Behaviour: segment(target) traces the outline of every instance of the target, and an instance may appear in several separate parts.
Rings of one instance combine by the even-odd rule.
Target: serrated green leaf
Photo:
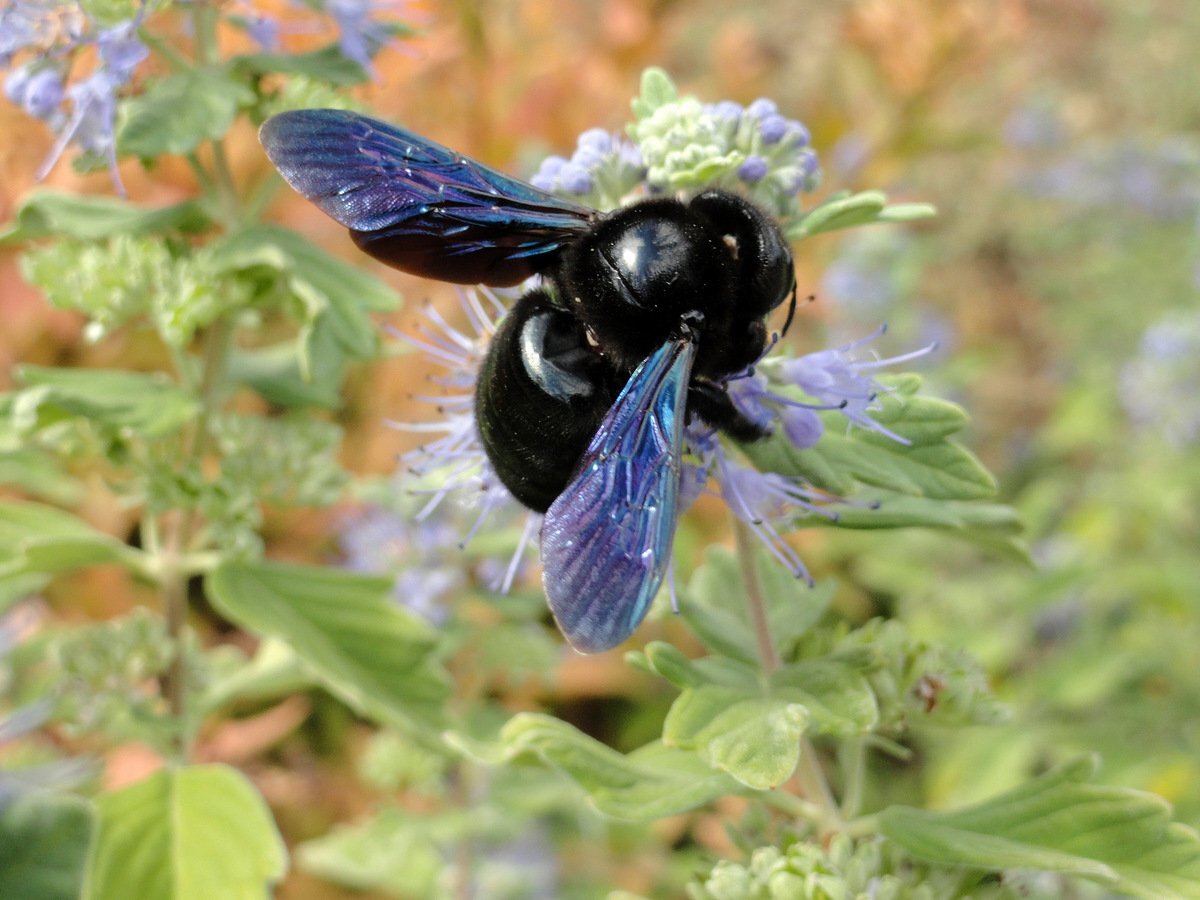
[[[296,233],[276,226],[254,225],[233,234],[214,251],[214,266],[220,271],[246,271],[261,267],[274,271],[305,308],[308,328],[313,331],[326,331],[346,356],[355,359],[372,359],[378,354],[378,334],[368,312],[394,310],[399,304],[399,296],[383,282],[362,270],[326,253]],[[301,368],[307,377],[315,370],[311,335],[302,346]]]
[[[126,102],[126,116],[117,136],[119,151],[149,160],[167,154],[182,155],[195,150],[203,141],[220,139],[227,133],[241,107],[254,102],[254,93],[243,83],[233,78],[225,68],[208,67],[199,69],[185,69],[152,82],[144,93]]]
[[[995,494],[995,482],[985,468],[968,450],[951,441],[905,445],[873,432],[856,431],[849,434],[826,433],[816,447],[782,456],[793,467],[779,473],[806,477],[823,487],[843,493],[848,492],[853,480],[896,492],[947,500],[987,498]],[[821,460],[819,467],[837,474],[833,484],[824,484],[818,481],[812,462],[814,457]],[[759,457],[754,449],[749,453],[758,462]]]
[[[90,805],[80,798],[37,791],[7,797],[0,805],[0,897],[28,900],[78,900],[83,885],[84,873],[94,830],[94,816]]]
[[[875,695],[866,676],[857,668],[839,660],[813,659],[783,666],[771,676],[771,695],[803,704],[810,714],[812,730],[841,737],[860,735],[868,732],[878,723],[879,711]]]
[[[327,836],[305,842],[297,847],[297,861],[301,868],[329,881],[362,891],[382,891],[401,897],[424,897],[433,895],[439,875],[445,867],[442,852],[430,838],[428,816],[417,817],[398,809],[387,809],[361,823],[337,827]]]
[[[1200,898],[1200,834],[1170,820],[1170,805],[1156,796],[1141,791],[1087,783],[1095,771],[1095,762],[1083,757],[983,803],[954,812],[936,812],[893,806],[880,814],[881,832],[919,859],[942,864],[970,866],[990,871],[1017,868],[1050,870],[1085,878],[1142,898]]]
[[[335,86],[346,87],[364,83],[369,80],[369,74],[361,65],[347,57],[336,43],[310,52],[293,54],[283,53],[258,53],[235,56],[230,59],[230,64],[235,71],[257,76],[275,74],[300,75]]]
[[[199,405],[193,397],[161,374],[145,374],[121,370],[71,369],[24,365],[17,368],[17,379],[26,389],[13,398],[13,420],[18,426],[32,429],[69,416],[81,416],[111,429],[128,429],[147,437],[159,437],[175,432],[195,417]]]
[[[127,900],[133,894],[140,900],[261,900],[286,869],[286,851],[263,798],[242,774],[224,764],[164,769],[129,787],[98,798],[99,827],[85,893],[86,900]]]
[[[809,712],[805,707],[784,697],[764,694],[761,689],[703,685],[685,690],[671,707],[663,726],[663,741],[665,746],[694,751],[712,767],[727,772],[739,782],[753,789],[762,790],[777,786],[791,776],[799,760],[800,741],[809,723]]]
[[[450,690],[447,676],[433,658],[438,636],[425,622],[401,607],[391,596],[392,581],[386,577],[367,576],[336,569],[262,562],[224,564],[209,575],[206,591],[217,610],[252,632],[286,641],[307,664],[326,688],[356,709],[380,721],[407,729],[435,726],[442,720],[442,705]]]
[[[709,767],[694,754],[653,743],[625,756],[577,730],[567,723],[546,715],[523,713],[512,718],[503,728],[492,758],[498,761],[530,753],[562,772],[578,784],[598,811],[611,817],[636,821],[649,821],[698,807],[720,796],[740,792],[740,785],[730,777]]]
[[[200,203],[191,200],[160,208],[144,208],[115,198],[83,196],[44,190],[35,193],[26,199],[18,210],[14,222],[0,234],[0,242],[15,242],[32,240],[50,236],[64,236],[85,240],[101,240],[120,234],[137,235],[159,234],[171,232],[198,232],[212,226]]]

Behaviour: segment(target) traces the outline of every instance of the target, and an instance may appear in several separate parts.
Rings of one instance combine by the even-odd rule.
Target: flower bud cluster
[[[645,169],[640,153],[635,145],[602,129],[594,128],[584,132],[578,138],[576,150],[569,159],[561,156],[551,156],[545,159],[531,181],[535,186],[551,192],[568,195],[597,208],[606,210],[618,206],[622,198],[634,191],[644,179]]]

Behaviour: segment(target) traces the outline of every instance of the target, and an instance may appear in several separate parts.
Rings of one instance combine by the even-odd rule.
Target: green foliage
[[[426,734],[443,720],[442,705],[449,693],[449,683],[435,659],[436,635],[429,627],[391,601],[389,578],[364,576],[334,569],[262,563],[225,564],[211,574],[206,585],[209,597],[225,616],[256,633],[287,641],[326,688],[357,709],[389,725]]]
[[[930,900],[954,895],[956,878],[949,875],[938,875],[910,865],[885,844],[875,839],[855,842],[842,834],[833,839],[827,850],[809,842],[795,842],[784,851],[770,846],[755,850],[745,864],[722,861],[701,881],[688,885],[688,896],[693,900],[824,900],[828,898],[876,898],[890,900]],[[1000,893],[986,888],[971,897],[992,897]]]
[[[0,802],[0,896],[36,900],[77,900],[83,885],[85,867],[94,829],[94,817],[91,807],[80,798],[28,791]]]
[[[240,107],[248,106],[255,98],[254,92],[223,67],[191,68],[153,82],[144,93],[128,102],[124,122],[118,136],[118,144],[124,152],[149,160],[166,154],[181,155],[191,153],[204,142],[222,138],[233,124]]]
[[[881,832],[918,858],[932,862],[995,870],[1027,868],[1067,873],[1098,882],[1132,896],[1148,898],[1197,896],[1200,892],[1200,834],[1170,821],[1170,807],[1158,797],[1138,791],[1087,783],[1096,768],[1093,760],[1079,759],[977,806],[947,813],[895,807],[881,813]]]
[[[150,900],[205,900],[216,897],[244,900],[262,897],[269,886],[283,875],[287,854],[264,801],[244,775],[227,766],[209,765],[164,769],[130,786],[104,795],[97,801],[98,830],[84,894],[85,900],[116,900],[127,897],[131,886],[136,885],[139,896]]]

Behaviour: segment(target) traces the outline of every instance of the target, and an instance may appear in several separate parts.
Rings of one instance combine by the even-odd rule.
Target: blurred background
[[[955,805],[995,792],[1030,772],[1084,750],[1101,753],[1103,781],[1151,789],[1175,803],[1179,820],[1200,826],[1200,152],[1200,4],[1188,0],[762,0],[751,5],[699,0],[516,0],[504,3],[430,1],[401,8],[420,33],[377,59],[377,80],[358,95],[375,113],[525,178],[548,153],[569,154],[581,130],[623,128],[644,66],[663,66],[685,94],[747,103],[763,95],[810,128],[825,171],[821,190],[882,188],[893,201],[930,201],[940,215],[917,225],[868,229],[806,240],[797,259],[800,294],[813,294],[790,338],[802,351],[843,343],[889,323],[881,354],[900,353],[937,340],[937,353],[919,364],[931,391],[963,403],[974,420],[966,440],[998,477],[1001,498],[1021,510],[1034,567],[929,533],[805,535],[804,556],[819,577],[837,575],[842,608],[901,616],[919,636],[963,648],[981,659],[1014,724],[924,743],[917,778],[933,806]],[[321,833],[363,804],[350,773],[354,738],[301,731],[251,767],[291,840]],[[0,380],[15,363],[133,365],[151,350],[131,331],[90,346],[75,315],[53,311],[18,275],[14,250],[1,248],[0,264]],[[387,475],[407,443],[383,421],[421,416],[410,397],[420,377],[409,358],[358,371],[340,422],[349,430],[341,461],[354,472]],[[613,655],[564,661],[556,681],[530,695],[605,721],[598,730],[619,747],[639,744],[639,681]],[[9,220],[53,143],[43,126],[0,100],[0,221]],[[70,621],[105,618],[136,605],[138,589],[113,571],[66,579],[47,595],[47,615]],[[336,558],[339,515],[287,516],[270,521],[270,555],[303,560]],[[194,191],[183,163],[146,172],[129,163],[121,171],[134,201],[162,205]],[[340,226],[282,189],[272,215],[361,263]],[[450,288],[387,272],[408,303],[390,324],[406,330],[422,300],[452,301]],[[268,165],[251,129],[231,138],[237,178],[258,178]],[[648,853],[631,840],[620,852],[622,884],[645,890]],[[64,163],[46,181],[61,189],[109,193],[107,174],[77,175]],[[297,872],[282,896],[341,897]],[[125,512],[98,501],[88,518],[119,534]],[[249,760],[259,747],[211,750]],[[321,37],[299,33],[286,39],[297,47]],[[579,866],[609,867],[583,851]],[[669,845],[670,822],[657,827]]]

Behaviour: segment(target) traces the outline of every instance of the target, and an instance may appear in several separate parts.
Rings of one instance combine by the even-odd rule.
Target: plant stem
[[[755,559],[754,538],[748,525],[735,516],[733,520],[735,543],[745,594],[748,615],[755,635],[762,671],[768,678],[780,668],[781,661],[771,636],[765,597]],[[802,791],[810,807],[819,810],[820,814],[814,817],[822,837],[840,829],[842,814],[819,762],[816,750],[807,738],[801,738],[797,777]]]
[[[858,815],[861,808],[863,787],[865,776],[866,754],[865,741],[860,737],[854,737],[844,742],[839,751],[839,761],[844,777],[843,795],[841,809],[843,817],[851,819]]]
[[[171,716],[175,723],[175,748],[180,760],[186,760],[189,752],[190,737],[186,722],[186,692],[187,676],[185,652],[185,632],[187,612],[187,575],[180,565],[181,548],[188,536],[184,533],[191,515],[178,513],[170,517],[161,551],[161,566],[164,613],[168,638],[172,647],[172,659],[163,680],[163,692],[167,700]]]
[[[754,555],[754,539],[748,525],[735,516],[733,520],[735,543],[745,593],[747,609],[754,632],[763,673],[769,676],[779,669],[780,658],[772,640],[764,595]]]

